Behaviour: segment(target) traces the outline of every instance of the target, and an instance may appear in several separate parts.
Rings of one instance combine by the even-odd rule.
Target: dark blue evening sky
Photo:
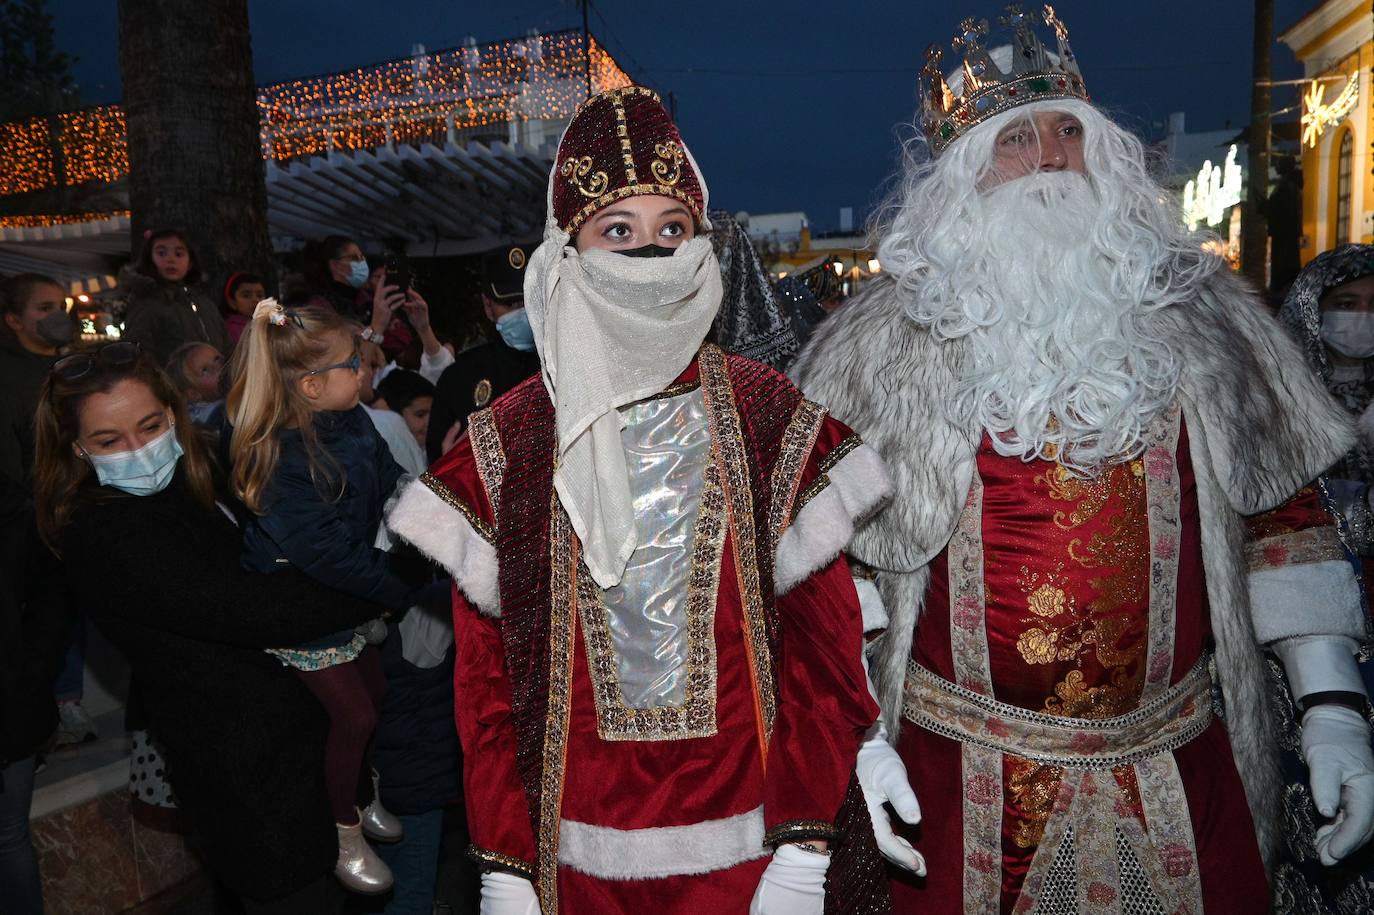
[[[896,166],[898,137],[908,134],[915,107],[915,79],[928,43],[947,43],[961,17],[972,14],[995,19],[1003,4],[859,1],[829,4],[701,0],[693,3],[595,0],[590,26],[633,77],[677,98],[680,126],[710,184],[714,205],[753,212],[806,210],[817,229],[834,228],[841,205],[865,212]],[[1243,125],[1248,120],[1253,0],[1061,1],[1055,6],[1067,26],[1094,98],[1143,133],[1153,133],[1171,111],[1185,111],[1190,131]],[[578,5],[570,0],[504,0],[478,3],[447,0],[249,0],[255,69],[260,83],[337,70],[409,54],[413,42],[434,49],[456,46],[469,34],[482,41],[581,25]],[[58,44],[80,58],[75,70],[88,103],[119,100],[115,0],[52,0]],[[1313,8],[1317,0],[1276,0],[1276,32]],[[1287,46],[1275,45],[1275,78],[1293,78],[1301,73]],[[1275,109],[1297,103],[1298,89],[1276,89]]]

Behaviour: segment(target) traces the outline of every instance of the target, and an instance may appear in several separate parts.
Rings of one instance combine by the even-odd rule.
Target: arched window
[[[1353,131],[1348,130],[1343,133],[1339,148],[1337,168],[1336,205],[1336,233],[1335,244],[1350,242],[1352,160],[1353,156]]]

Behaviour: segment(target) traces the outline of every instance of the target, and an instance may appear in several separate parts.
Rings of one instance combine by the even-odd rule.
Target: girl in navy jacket
[[[230,446],[233,490],[253,516],[244,529],[244,561],[249,569],[266,572],[293,567],[330,586],[397,611],[411,605],[411,587],[391,569],[387,554],[374,546],[384,504],[403,474],[359,403],[360,359],[351,326],[330,310],[319,308],[284,309],[271,298],[260,303],[234,354],[234,383],[226,403],[233,430]],[[392,842],[400,838],[400,824],[374,797],[361,812],[355,805],[384,687],[379,659],[362,634],[345,629],[304,644],[269,651],[294,670],[329,713],[330,727],[325,760],[325,779],[339,833],[340,853],[335,875],[351,890],[366,893],[387,892],[393,875],[363,838]]]

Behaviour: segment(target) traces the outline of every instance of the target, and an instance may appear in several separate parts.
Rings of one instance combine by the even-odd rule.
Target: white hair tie
[[[276,299],[269,297],[258,302],[253,313],[253,320],[264,319],[277,326],[283,326],[286,322],[287,317],[284,309]]]

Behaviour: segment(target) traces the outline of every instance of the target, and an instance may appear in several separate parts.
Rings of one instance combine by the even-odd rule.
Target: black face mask
[[[630,257],[672,257],[677,249],[660,246],[655,244],[648,244],[637,248],[617,251],[616,253]]]

